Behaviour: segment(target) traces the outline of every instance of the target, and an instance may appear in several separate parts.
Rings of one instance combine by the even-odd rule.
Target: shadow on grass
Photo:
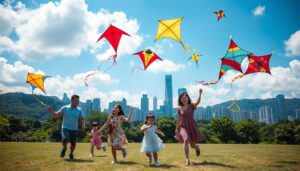
[[[288,164],[299,164],[300,162],[294,161],[276,161],[277,163]]]
[[[162,164],[156,168],[174,168],[179,166],[166,164]],[[154,167],[156,166],[152,166],[150,167]]]
[[[234,166],[226,164],[216,162],[212,162],[204,161],[205,162],[195,163],[197,162],[192,162],[193,165],[197,165],[206,166],[204,165],[211,166],[216,166],[223,167],[232,168],[236,168]]]
[[[65,160],[65,161],[72,162],[84,163],[93,162],[93,160],[77,159],[72,160],[66,159]]]
[[[107,155],[100,155],[98,156],[93,156],[96,157],[107,157]]]
[[[119,161],[116,163],[123,165],[140,165],[142,164],[132,161]]]

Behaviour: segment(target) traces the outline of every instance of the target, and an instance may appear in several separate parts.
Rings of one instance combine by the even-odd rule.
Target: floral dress
[[[112,133],[110,134],[108,134],[108,144],[109,146],[118,147],[122,147],[128,144],[128,142],[124,132],[121,126],[122,126],[122,121],[120,117],[114,117],[111,119],[112,129]]]

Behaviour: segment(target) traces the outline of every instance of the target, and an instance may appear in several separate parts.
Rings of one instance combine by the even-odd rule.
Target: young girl
[[[200,156],[200,150],[199,145],[196,145],[196,143],[202,141],[203,137],[198,127],[197,123],[194,119],[194,111],[197,107],[201,101],[202,89],[200,89],[199,92],[199,96],[196,103],[191,103],[191,100],[188,94],[186,93],[181,94],[178,99],[178,103],[179,107],[178,112],[178,121],[177,121],[175,133],[180,143],[184,143],[185,161],[185,166],[190,165],[189,151],[189,147],[194,148],[196,152],[196,156]]]
[[[144,137],[142,143],[141,152],[145,152],[147,157],[148,157],[149,163],[150,166],[152,163],[152,157],[151,153],[153,153],[154,160],[155,162],[155,166],[159,166],[157,152],[163,149],[164,147],[162,140],[157,136],[156,132],[160,134],[162,136],[164,136],[164,134],[155,124],[155,116],[150,114],[146,117],[146,120],[144,124],[141,128],[141,131],[144,132]]]
[[[128,142],[124,132],[122,128],[122,122],[128,122],[128,124],[131,120],[132,115],[133,111],[133,108],[130,108],[130,113],[128,117],[125,117],[122,108],[119,104],[116,104],[113,108],[112,114],[109,116],[106,122],[103,126],[99,131],[101,132],[104,128],[108,128],[108,145],[112,147],[112,151],[113,159],[112,163],[117,163],[116,150],[121,150],[124,158],[126,157],[127,153],[125,146],[126,144],[127,146]]]
[[[90,135],[92,139],[90,139],[91,147],[91,152],[90,156],[93,157],[94,157],[94,147],[96,146],[97,151],[98,150],[103,149],[103,151],[106,151],[106,147],[102,145],[102,141],[101,139],[102,135],[100,131],[99,133],[99,126],[97,122],[93,122],[92,124],[93,128],[90,133],[89,135]]]

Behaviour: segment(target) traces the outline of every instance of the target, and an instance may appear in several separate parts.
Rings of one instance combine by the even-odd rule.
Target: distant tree
[[[247,119],[249,120],[243,120],[237,123],[235,127],[237,133],[238,139],[240,143],[247,143],[245,144],[252,143],[259,143],[260,141],[260,135],[259,128],[261,124],[258,122],[253,120]]]
[[[295,127],[296,127],[295,122],[285,121],[283,121],[276,124],[275,135],[277,142],[277,143],[288,144],[294,144],[295,142],[295,131],[294,133]]]
[[[159,119],[156,122],[156,123],[160,130],[161,129],[163,133],[164,131],[165,137],[162,137],[163,141],[166,142],[176,142],[176,139],[174,137],[175,135],[176,121],[174,118],[170,117],[163,117]]]
[[[237,134],[236,136],[235,125],[234,123],[230,118],[226,117],[222,117],[220,118],[215,118],[211,120],[211,128],[216,134],[219,140],[220,140],[224,143],[228,143],[235,142],[236,140]]]

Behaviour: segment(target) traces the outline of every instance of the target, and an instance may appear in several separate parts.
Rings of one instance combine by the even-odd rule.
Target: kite
[[[186,47],[189,46],[184,44],[183,43],[181,39],[181,22],[183,18],[184,17],[179,17],[181,18],[177,18],[165,20],[159,20],[159,23],[157,33],[154,41],[156,41],[162,38],[169,38],[174,40],[180,43],[183,49],[187,52],[188,52],[195,49],[191,48]]]
[[[219,74],[218,80],[212,81],[208,83],[203,82],[205,81],[198,82],[201,83],[202,85],[206,85],[215,84],[219,82],[219,81],[225,73],[226,72],[229,70],[235,70],[240,72],[243,73],[242,69],[241,68],[241,64],[242,62],[250,53],[242,49],[233,41],[231,35],[230,38],[230,44],[228,49],[224,57],[221,58],[221,68]]]
[[[228,106],[227,109],[235,113],[240,112],[240,108],[236,101],[236,97],[232,102],[231,105]]]
[[[256,56],[252,54],[249,54],[248,57],[249,64],[246,71],[242,74],[235,77],[232,81],[231,85],[232,87],[232,83],[236,80],[243,77],[244,76],[248,74],[256,73],[258,72],[267,73],[271,75],[269,64],[270,60],[272,54],[261,56]]]
[[[102,61],[100,65],[99,65],[97,70],[99,70],[101,66],[103,63],[108,61],[111,59],[113,59],[113,66],[117,64],[116,60],[117,56],[117,52],[120,41],[123,35],[130,36],[129,34],[122,30],[116,27],[111,24],[98,39],[96,42],[98,42],[102,39],[105,38],[110,44],[113,48],[115,52],[115,54],[109,57],[106,61]],[[87,75],[85,79],[85,85],[88,86],[87,81],[88,77],[89,77],[95,74],[97,72],[93,72],[93,73]],[[110,67],[104,71],[104,73],[108,71],[108,70],[112,68],[113,67]]]
[[[36,97],[34,95],[34,89],[38,88],[39,89],[45,93],[46,94],[44,87],[44,83],[45,79],[49,77],[50,76],[41,75],[39,74],[29,73],[28,72],[27,77],[26,83],[29,83],[32,87],[32,95],[35,100],[41,104],[45,106],[46,104],[40,100]]]
[[[198,53],[194,53],[188,60],[191,60],[196,63],[198,69],[198,62],[200,58],[200,56],[203,56]]]
[[[225,17],[225,12],[224,14],[223,10],[219,10],[214,12],[217,17],[218,21],[224,17]]]
[[[137,52],[132,55],[139,55],[141,60],[142,61],[144,66],[144,70],[146,70],[148,66],[152,64],[155,60],[161,60],[162,62],[162,59],[158,56],[151,50],[149,49],[144,50],[139,52]]]

